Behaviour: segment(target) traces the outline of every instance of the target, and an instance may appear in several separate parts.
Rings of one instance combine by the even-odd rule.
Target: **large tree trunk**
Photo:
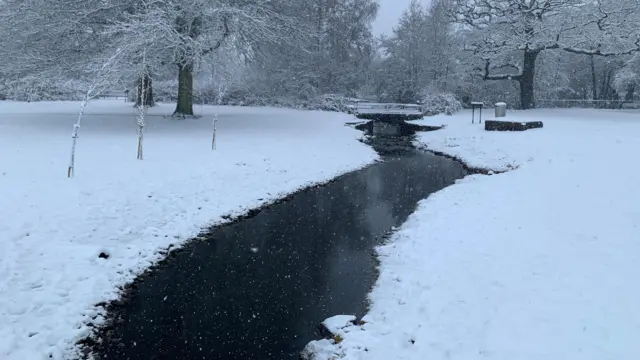
[[[193,64],[179,65],[179,83],[177,104],[176,109],[173,115],[176,116],[194,116],[193,105]]]
[[[635,98],[635,88],[636,88],[635,84],[631,84],[627,86],[626,91],[625,97],[625,101],[629,102],[633,102]]]
[[[524,56],[522,77],[519,79],[520,89],[520,93],[521,109],[525,110],[535,108],[534,84],[536,59],[539,53],[538,51],[525,51]]]
[[[597,79],[595,65],[594,56],[592,55],[591,54],[590,59],[591,76],[592,86],[592,94],[593,100],[598,100],[597,83]]]

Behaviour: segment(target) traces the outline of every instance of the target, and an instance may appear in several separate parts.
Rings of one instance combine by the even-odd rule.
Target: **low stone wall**
[[[485,131],[523,131],[531,129],[539,128],[543,128],[543,123],[539,121],[533,122],[515,122],[505,121],[489,120],[485,120]]]

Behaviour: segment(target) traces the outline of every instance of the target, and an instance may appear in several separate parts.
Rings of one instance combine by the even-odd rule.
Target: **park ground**
[[[196,111],[205,113],[200,119],[175,120],[163,116],[172,112],[173,106],[160,104],[147,115],[143,161],[136,160],[137,148],[135,112],[131,105],[114,99],[90,102],[80,130],[77,146],[75,178],[67,178],[73,128],[80,106],[78,102],[30,103],[0,102],[0,360],[62,359],[68,355],[76,341],[90,333],[90,323],[101,324],[103,313],[93,305],[117,298],[119,288],[162,257],[160,250],[178,246],[201,232],[204,227],[222,223],[229,217],[237,216],[311,184],[325,182],[343,173],[363,167],[379,159],[374,151],[357,140],[363,134],[343,124],[353,119],[345,114],[262,108],[198,107]],[[217,113],[216,149],[212,150],[213,119]]]
[[[444,130],[418,135],[417,144],[460,158],[469,165],[507,172],[491,176],[473,175],[423,201],[415,213],[380,250],[381,275],[370,296],[372,306],[363,326],[345,328],[340,343],[318,342],[319,356],[359,359],[637,359],[640,355],[637,339],[640,334],[640,292],[635,285],[640,274],[640,170],[636,167],[640,146],[640,113],[587,110],[535,110],[509,113],[509,119],[542,120],[546,127],[521,133],[487,133],[477,124],[472,125],[470,113],[428,118],[421,123],[448,125]],[[276,109],[205,107],[200,119],[174,120],[163,117],[173,109],[163,104],[149,113],[143,161],[136,161],[135,113],[129,104],[101,100],[89,106],[78,140],[75,178],[66,177],[73,125],[79,104],[72,102],[26,104],[0,102],[0,341],[0,358],[9,360],[50,358],[60,359],[69,354],[75,342],[90,333],[89,323],[99,324],[103,314],[93,305],[116,298],[120,287],[162,257],[160,250],[179,245],[199,233],[203,226],[214,225],[308,185],[322,182],[375,161],[378,155],[357,140],[362,134],[342,124],[353,119],[349,115]],[[211,150],[212,120],[218,114],[216,150]]]
[[[471,125],[471,113],[426,118],[422,123],[448,126],[442,131],[420,134],[417,145],[460,158],[470,166],[508,172],[490,176],[472,175],[422,201],[417,210],[386,244],[378,249],[381,275],[370,296],[371,306],[362,326],[352,326],[339,330],[338,345],[327,339],[309,344],[319,359],[415,360],[460,359],[526,360],[543,359],[640,359],[640,290],[637,285],[640,273],[640,171],[637,158],[640,153],[640,112],[557,109],[510,112],[507,119],[518,121],[544,121],[545,128],[519,133],[485,132],[480,124]]]

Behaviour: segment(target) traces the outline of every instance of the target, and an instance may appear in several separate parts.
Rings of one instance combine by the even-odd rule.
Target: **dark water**
[[[366,310],[366,294],[376,280],[374,248],[393,226],[399,226],[415,208],[418,201],[447,186],[466,174],[461,164],[448,159],[413,150],[405,138],[384,137],[372,143],[384,155],[385,161],[358,172],[346,175],[331,184],[296,194],[291,200],[268,208],[254,217],[214,231],[208,241],[197,241],[188,246],[149,277],[138,283],[128,303],[119,311],[117,324],[108,335],[102,334],[103,345],[93,346],[100,359],[298,359],[299,352],[308,342],[318,338],[317,325],[326,318],[338,314],[351,314],[362,316]]]

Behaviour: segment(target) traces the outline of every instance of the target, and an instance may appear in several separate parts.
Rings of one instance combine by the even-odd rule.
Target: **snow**
[[[335,360],[338,355],[335,353],[336,345],[335,341],[332,339],[322,339],[320,340],[311,342],[301,353],[301,359],[327,360]]]
[[[418,141],[429,148],[464,159],[471,166],[512,171],[492,176],[472,175],[422,201],[418,209],[379,252],[381,275],[370,296],[372,304],[363,326],[347,331],[343,342],[323,347],[323,353],[346,359],[490,359],[494,360],[531,359],[640,359],[640,291],[636,285],[640,275],[640,171],[636,165],[640,147],[640,112],[581,110],[533,110],[525,112],[508,112],[509,121],[544,121],[545,128],[515,133],[485,132],[482,125],[471,125],[471,112],[425,119],[420,123],[448,125],[444,130],[419,135]]]
[[[330,339],[323,339],[311,342],[301,353],[301,359],[326,360],[334,360],[338,354],[336,352],[336,344],[344,338],[348,332],[354,330],[359,332],[359,327],[355,326],[357,318],[352,315],[337,315],[323,321],[321,324],[333,337]]]
[[[323,321],[322,324],[331,334],[338,335],[342,334],[341,330],[346,327],[353,325],[356,321],[356,317],[352,315],[337,315]]]
[[[178,246],[199,233],[203,227],[221,223],[225,215],[239,215],[308,185],[329,180],[340,174],[363,167],[377,159],[376,153],[358,141],[359,132],[343,125],[354,118],[346,114],[263,108],[196,107],[196,111],[205,110],[201,119],[175,120],[161,116],[174,110],[171,105],[160,105],[150,110],[146,118],[144,161],[137,161],[136,113],[132,105],[117,100],[101,100],[90,103],[83,120],[78,141],[75,179],[66,178],[71,144],[71,134],[80,106],[79,102],[0,103],[0,281],[0,360],[61,359],[74,351],[72,344],[89,333],[88,322],[100,323],[103,311],[93,305],[118,297],[117,289],[163,256],[157,252],[172,245]],[[218,113],[216,151],[211,151],[212,121]],[[110,257],[106,259],[98,257],[103,252]]]

